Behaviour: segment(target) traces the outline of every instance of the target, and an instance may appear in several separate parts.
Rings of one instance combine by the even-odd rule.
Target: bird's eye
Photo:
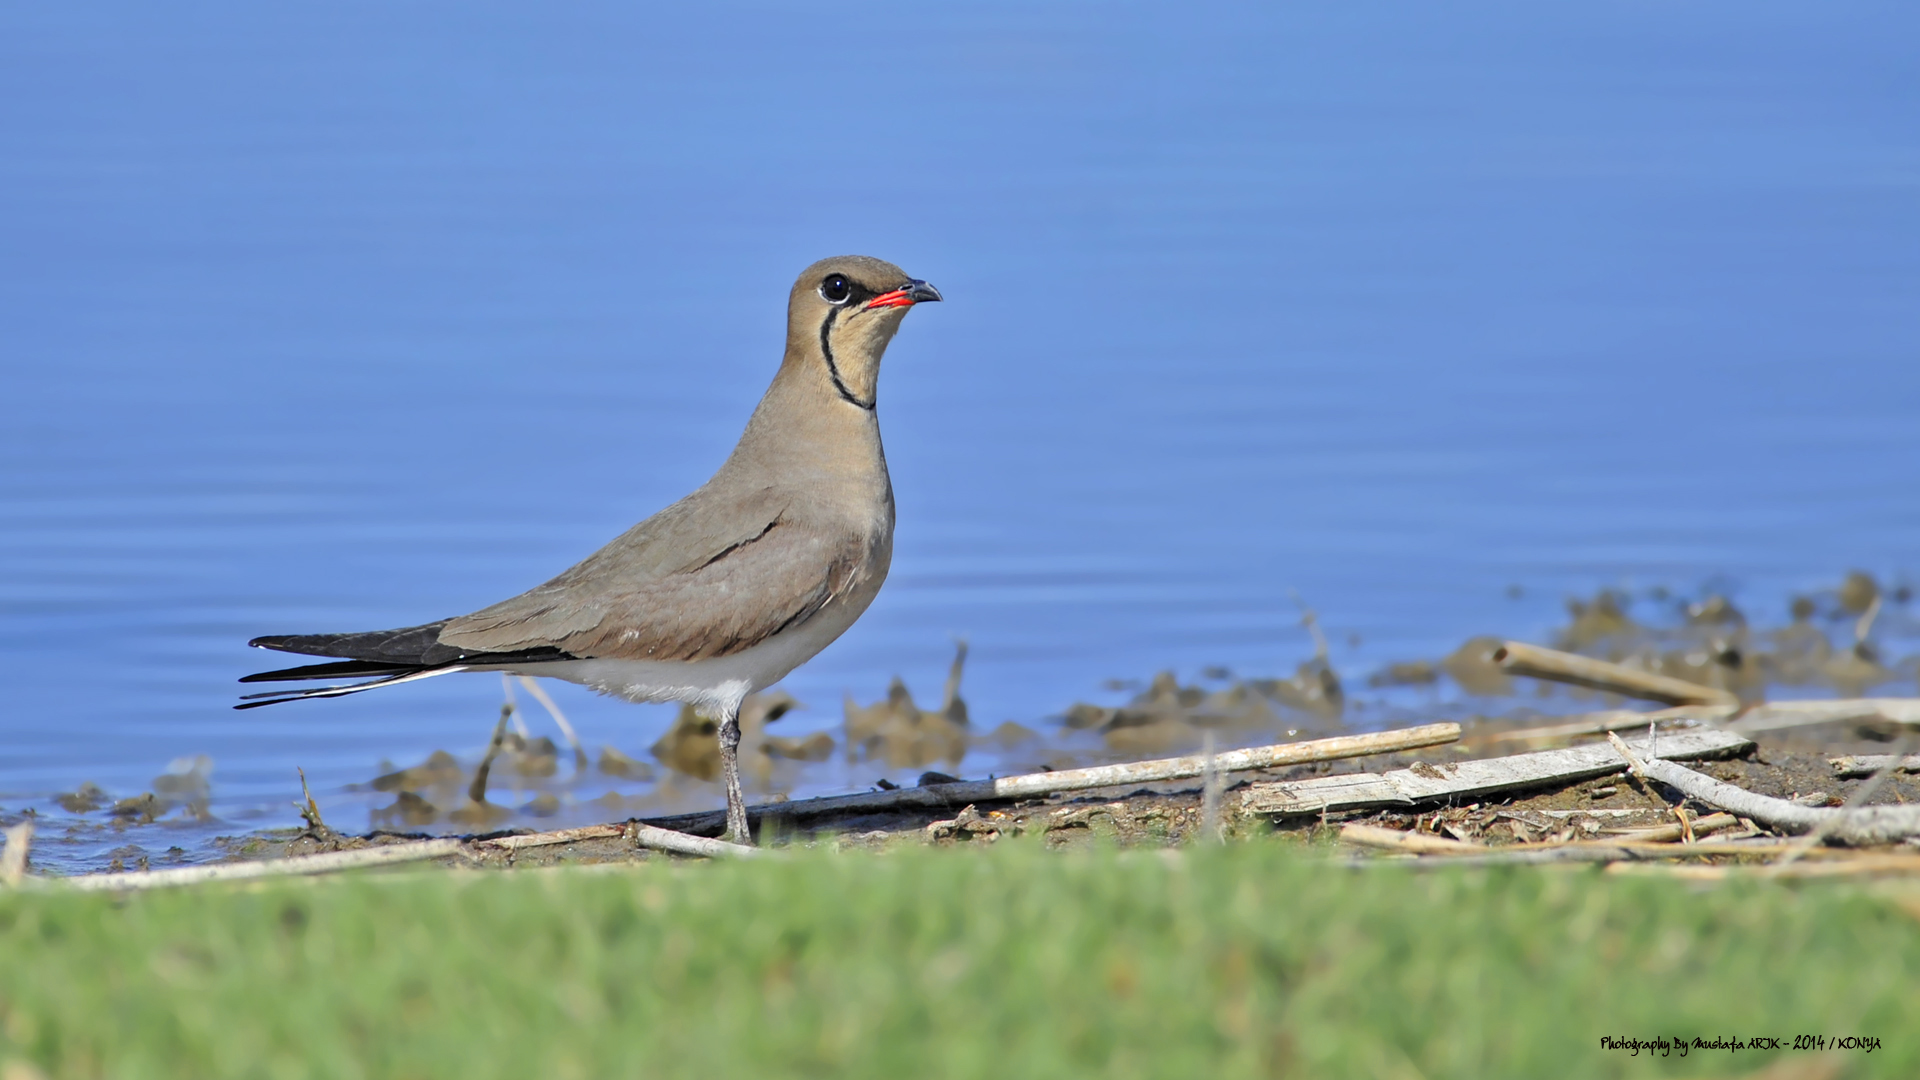
[[[819,287],[819,294],[829,303],[837,305],[846,303],[853,293],[851,284],[843,275],[833,274],[824,279]]]

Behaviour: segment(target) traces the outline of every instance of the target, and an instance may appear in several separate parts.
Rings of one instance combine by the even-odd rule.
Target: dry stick
[[[1557,724],[1472,737],[1488,743],[1545,741],[1628,728],[1651,722],[1662,723],[1688,721],[1727,725],[1733,730],[1752,733],[1843,721],[1874,720],[1920,727],[1920,699],[1890,698],[1864,698],[1779,702],[1742,708],[1732,705],[1685,705],[1643,712],[1622,709],[1572,715]]]
[[[1855,625],[1856,646],[1860,645],[1865,643],[1871,631],[1872,626],[1881,609],[1881,597],[1876,594]]]
[[[970,781],[760,805],[747,808],[750,818],[777,814],[799,819],[842,813],[923,808],[941,809],[973,803],[1003,801],[1075,791],[1191,778],[1203,775],[1208,763],[1203,755],[1039,773],[981,781]],[[1386,732],[1330,738],[1224,752],[1214,755],[1214,768],[1223,773],[1257,770],[1423,748],[1457,741],[1461,730],[1456,723],[1440,723]],[[723,810],[649,819],[648,823],[690,833],[707,832],[725,825]]]
[[[1621,842],[1671,842],[1685,840],[1692,842],[1688,837],[1689,827],[1692,837],[1696,838],[1739,826],[1738,817],[1724,813],[1716,813],[1684,823],[1637,830],[1616,830],[1613,835]],[[1676,812],[1683,812],[1681,808],[1675,808]]]
[[[1674,705],[1738,705],[1738,698],[1727,691],[1566,652],[1507,640],[1492,655],[1492,659],[1506,674],[1526,676],[1571,684]]]
[[[576,767],[576,771],[584,771],[588,763],[588,758],[574,730],[557,705],[533,677],[521,675],[518,679],[528,692],[536,698],[560,728],[574,752]]]
[[[1418,854],[1453,856],[1493,854],[1520,854],[1567,848],[1591,849],[1619,854],[1623,857],[1657,856],[1666,857],[1738,853],[1741,849],[1726,845],[1674,844],[1681,836],[1678,826],[1626,835],[1604,841],[1515,845],[1502,849],[1492,849],[1488,845],[1362,824],[1349,824],[1342,827],[1339,840],[1361,846]],[[1731,815],[1714,814],[1697,822],[1697,832],[1718,831],[1738,823]],[[1574,856],[1577,861],[1592,861],[1593,855]]]
[[[1740,713],[1738,706],[1722,705],[1683,705],[1643,712],[1626,709],[1619,709],[1571,715],[1552,725],[1470,736],[1468,740],[1488,743],[1517,742],[1532,743],[1625,729],[1652,723],[1660,724],[1673,723],[1724,723]],[[1759,705],[1758,710],[1765,711],[1771,707]]]
[[[608,824],[526,835],[506,836],[475,842],[480,845],[513,850],[586,840],[625,837],[640,847],[682,854],[709,857],[758,857],[770,854],[769,850],[684,834],[635,822],[620,824]]]
[[[1920,727],[1920,698],[1862,698],[1851,699],[1779,702],[1753,707],[1728,724],[1728,728],[1749,734],[1826,723],[1875,720],[1912,727]]]
[[[515,704],[510,700],[502,704],[501,714],[491,738],[488,748],[471,781],[468,793],[470,801],[477,804],[485,802],[491,766],[503,746],[506,727],[515,710]]]
[[[1809,832],[1783,855],[1776,865],[1776,871],[1795,862],[1810,848],[1819,842],[1841,822],[1846,820],[1846,814],[1863,805],[1883,784],[1896,769],[1899,761],[1904,756],[1911,736],[1901,738],[1890,760],[1856,788],[1840,809],[1840,813]],[[1869,618],[1877,609],[1877,596],[1874,605],[1868,609]]]
[[[1360,846],[1418,854],[1452,854],[1464,852],[1487,852],[1487,845],[1469,843],[1449,838],[1361,824],[1347,824],[1342,827],[1339,838],[1343,842]]]
[[[1847,779],[1869,777],[1888,767],[1895,767],[1904,772],[1920,772],[1920,754],[1910,754],[1903,756],[1888,754],[1878,755],[1843,756],[1829,759],[1836,779]]]
[[[1488,759],[1447,762],[1438,766],[1421,764],[1380,774],[1360,773],[1253,784],[1240,798],[1240,812],[1247,814],[1297,815],[1376,807],[1400,807],[1459,800],[1555,784],[1566,784],[1622,772],[1622,761],[1606,746],[1588,745]],[[1676,757],[1703,757],[1737,752],[1752,745],[1745,737],[1713,728],[1665,734],[1659,741],[1658,754]]]
[[[1638,758],[1617,736],[1609,735],[1617,750],[1640,775],[1664,783],[1689,797],[1771,827],[1796,834],[1828,826],[1826,837],[1855,846],[1892,843],[1920,833],[1920,806],[1868,807],[1846,810],[1803,807],[1790,801],[1758,795],[1664,760]]]
[[[0,886],[11,887],[19,885],[25,876],[31,841],[34,831],[32,821],[23,821],[5,830],[5,849],[0,851]]]
[[[244,862],[125,873],[106,873],[47,880],[61,887],[87,891],[112,890],[135,890],[212,882],[327,873],[343,870],[408,862],[464,854],[463,841],[448,838],[419,841],[297,857],[273,861]]]

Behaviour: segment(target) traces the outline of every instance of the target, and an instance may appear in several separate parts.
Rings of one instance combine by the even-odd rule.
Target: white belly
[[[514,669],[517,673],[565,680],[634,702],[684,701],[713,716],[736,708],[746,695],[770,686],[838,638],[860,616],[866,604],[834,604],[803,623],[734,655],[695,661],[649,661],[593,658],[530,664]]]

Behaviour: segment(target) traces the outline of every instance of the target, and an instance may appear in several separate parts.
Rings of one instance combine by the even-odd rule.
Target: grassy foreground
[[[1844,885],[1728,885],[1709,889],[1595,873],[1346,871],[1257,842],[1166,857],[1151,853],[1049,854],[1018,843],[991,850],[858,855],[807,853],[762,865],[656,864],[609,873],[421,873],[150,893],[129,898],[47,893],[0,895],[0,1075],[29,1062],[51,1077],[577,1077],[652,1076],[1125,1077],[1357,1076],[1408,1077],[1741,1075],[1779,1064],[1788,1052],[1702,1051],[1656,1059],[1600,1049],[1600,1038],[1877,1035],[1881,1050],[1844,1052],[1845,1076],[1920,1076],[1920,923],[1893,901]]]

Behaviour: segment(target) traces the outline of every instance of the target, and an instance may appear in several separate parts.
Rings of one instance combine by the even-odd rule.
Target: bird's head
[[[803,271],[792,289],[789,307],[789,357],[820,364],[841,400],[867,410],[873,410],[880,359],[906,311],[917,303],[942,300],[940,293],[927,282],[912,278],[893,264],[865,256],[840,256],[819,261]]]

